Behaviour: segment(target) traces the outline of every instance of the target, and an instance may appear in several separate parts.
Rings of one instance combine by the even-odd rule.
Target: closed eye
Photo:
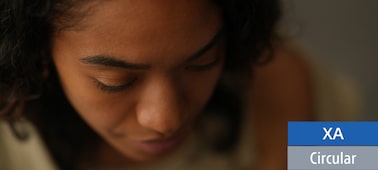
[[[221,55],[217,55],[217,57],[212,61],[206,64],[196,65],[191,65],[184,67],[188,70],[195,71],[204,71],[209,70],[213,68],[219,64],[222,58]]]
[[[94,82],[99,89],[105,92],[113,93],[118,92],[131,88],[133,85],[138,79],[136,76],[135,78],[134,78],[128,82],[124,84],[115,86],[111,85],[107,85],[104,83],[96,79],[94,79]]]

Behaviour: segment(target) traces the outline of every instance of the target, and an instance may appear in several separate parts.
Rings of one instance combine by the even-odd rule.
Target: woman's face
[[[219,10],[215,4],[202,0],[113,0],[99,3],[93,6],[79,22],[75,24],[73,28],[64,30],[55,34],[52,38],[52,54],[64,91],[70,102],[82,118],[106,141],[128,158],[141,161],[151,159],[168,152],[178,146],[193,124],[194,120],[206,104],[220,76],[223,65],[223,58],[221,48],[221,39],[215,38],[222,26],[221,15]]]

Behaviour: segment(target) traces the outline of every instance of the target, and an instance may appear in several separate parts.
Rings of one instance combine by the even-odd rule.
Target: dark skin
[[[210,97],[223,68],[222,41],[215,43],[201,55],[193,57],[214,39],[222,26],[221,14],[217,6],[209,1],[193,0],[158,0],[112,0],[93,5],[90,16],[85,16],[72,30],[63,30],[52,37],[52,55],[65,93],[73,106],[81,117],[104,139],[93,159],[96,163],[111,165],[125,165],[148,162],[168,154],[180,145],[181,141],[192,133],[192,124]],[[302,120],[310,118],[312,109],[310,79],[306,65],[295,51],[283,45],[276,45],[273,61],[265,66],[254,68],[255,76],[250,85],[251,96],[254,109],[256,136],[259,159],[257,163],[258,169],[286,169],[286,128],[288,120]]]
[[[303,60],[304,55],[290,45],[279,44],[275,49],[274,58],[271,62],[262,66],[257,66],[253,69],[254,73],[254,79],[250,82],[252,86],[250,96],[254,111],[252,118],[256,134],[255,138],[256,140],[257,155],[259,156],[257,163],[253,169],[260,170],[283,170],[287,169],[287,122],[290,121],[300,120],[300,121],[313,119],[313,102],[312,85],[310,71],[305,60]],[[107,164],[116,163],[123,160],[111,159],[105,155],[102,160]],[[119,154],[115,153],[109,155]],[[104,149],[108,151],[109,149]]]
[[[222,20],[218,7],[209,1],[192,1],[182,0],[178,1],[120,0],[99,2],[91,7],[90,14],[86,16],[73,28],[56,33],[52,38],[52,55],[65,93],[69,101],[79,114],[105,141],[103,145],[112,146],[100,148],[114,149],[122,154],[120,163],[141,162],[147,162],[158,158],[176,149],[193,130],[194,120],[206,104],[221,74],[223,67],[222,38],[217,38],[222,26]],[[112,153],[108,151],[99,151],[98,155],[102,158],[101,152]]]

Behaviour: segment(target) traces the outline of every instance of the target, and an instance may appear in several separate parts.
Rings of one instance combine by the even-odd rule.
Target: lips
[[[143,141],[137,142],[137,146],[142,150],[151,154],[159,154],[167,152],[174,149],[175,148],[183,141],[185,135],[179,134],[163,140],[155,140]]]

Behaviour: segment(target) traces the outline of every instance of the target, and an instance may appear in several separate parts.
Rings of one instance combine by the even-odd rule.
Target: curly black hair
[[[60,86],[54,66],[51,61],[50,50],[50,40],[53,33],[57,31],[69,28],[82,18],[85,11],[74,10],[86,5],[90,0],[81,1],[67,0],[0,0],[0,118],[12,122],[16,121],[23,115],[30,119],[37,127],[55,160],[62,169],[73,169],[77,166],[78,154],[84,146],[88,146],[88,141],[99,138],[75,112],[67,100]],[[264,50],[272,48],[272,43],[278,37],[275,32],[275,28],[281,13],[279,0],[214,0],[222,8],[224,21],[224,32],[226,36],[226,54],[225,71],[237,73],[249,71],[251,66],[261,61],[261,54]],[[233,96],[223,92],[222,88],[217,88],[214,97],[209,103],[213,103],[220,99],[226,99],[234,102],[235,108],[239,103],[232,100]],[[233,132],[229,134],[236,134],[240,121],[240,114],[228,114],[232,121]],[[236,135],[230,135],[228,139],[235,139]],[[226,103],[233,107],[231,102],[220,101]],[[220,97],[220,93],[228,96]]]

